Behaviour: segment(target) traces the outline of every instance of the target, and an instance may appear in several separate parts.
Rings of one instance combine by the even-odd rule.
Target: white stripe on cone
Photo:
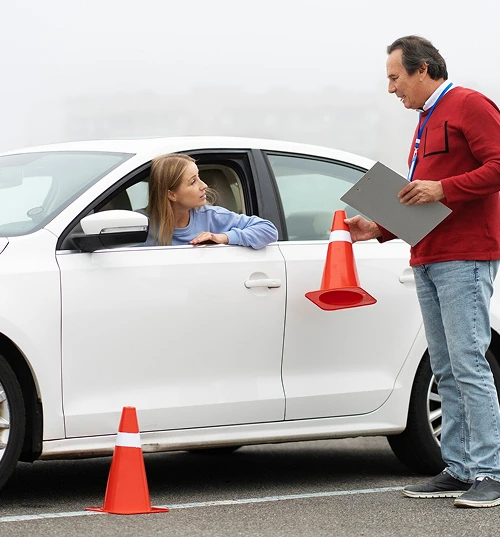
[[[141,448],[141,442],[139,433],[134,433],[118,432],[116,440],[116,446],[125,447],[130,447]]]
[[[330,236],[329,241],[332,242],[341,241],[348,242],[352,243],[352,239],[349,231],[341,230],[335,230],[330,233]]]

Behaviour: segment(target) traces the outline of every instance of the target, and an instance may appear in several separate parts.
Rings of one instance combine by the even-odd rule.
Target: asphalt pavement
[[[171,509],[168,513],[137,515],[95,514],[85,511],[86,507],[103,506],[111,458],[71,461],[40,461],[33,464],[21,463],[0,496],[0,537],[51,536],[107,536],[244,537],[352,537],[356,536],[399,537],[475,537],[500,535],[500,507],[488,509],[456,509],[452,499],[416,500],[406,498],[400,493],[403,486],[427,478],[413,473],[400,463],[392,453],[384,437],[352,439],[244,447],[231,454],[177,452],[144,455],[152,505]]]

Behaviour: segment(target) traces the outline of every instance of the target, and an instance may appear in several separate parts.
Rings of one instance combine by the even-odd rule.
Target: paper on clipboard
[[[412,246],[416,244],[451,213],[451,209],[440,202],[409,206],[402,204],[396,194],[408,183],[406,178],[378,161],[359,181],[340,198],[344,202],[373,220]]]

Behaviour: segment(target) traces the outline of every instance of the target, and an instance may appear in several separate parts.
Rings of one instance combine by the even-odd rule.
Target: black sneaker
[[[454,501],[454,505],[458,507],[492,507],[500,504],[500,482],[499,482],[488,477],[478,477],[475,480],[470,489]]]
[[[417,485],[412,485],[404,487],[402,491],[404,495],[413,498],[456,498],[460,496],[471,487],[470,483],[463,482],[453,477],[445,471],[444,471],[425,483]]]

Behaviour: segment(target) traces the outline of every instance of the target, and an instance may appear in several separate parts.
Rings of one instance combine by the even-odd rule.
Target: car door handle
[[[413,270],[412,268],[406,268],[408,269],[404,269],[399,278],[399,281],[404,284],[407,283],[413,283],[415,282]]]
[[[251,288],[261,287],[274,288],[279,288],[281,285],[281,279],[255,279],[251,280],[245,280],[245,287],[250,289]]]

